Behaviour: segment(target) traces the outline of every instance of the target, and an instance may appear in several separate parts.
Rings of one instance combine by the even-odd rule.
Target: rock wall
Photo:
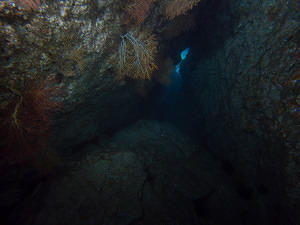
[[[80,0],[76,1],[42,1],[34,3],[18,1],[17,5],[11,1],[1,2],[0,8],[1,30],[0,34],[1,56],[0,106],[1,122],[1,139],[13,139],[14,134],[22,137],[13,143],[28,143],[28,150],[42,148],[33,144],[36,140],[28,141],[30,139],[43,139],[44,134],[53,134],[51,141],[45,139],[46,145],[64,150],[93,139],[98,133],[109,132],[132,121],[138,114],[137,106],[141,99],[136,90],[140,87],[146,92],[149,85],[137,80],[129,79],[122,73],[117,76],[118,52],[121,40],[121,35],[136,28],[123,28],[120,17],[124,16],[121,9],[129,2],[117,4],[116,0],[100,1],[92,1]],[[15,145],[1,142],[5,147],[19,151],[20,147]],[[141,74],[131,69],[132,74]],[[36,121],[37,125],[33,125],[31,121]],[[8,119],[12,117],[16,118],[14,120]],[[51,128],[47,124],[52,124]]]
[[[237,179],[248,185],[250,190],[257,194],[260,186],[267,190],[266,199],[267,204],[271,208],[282,203],[280,198],[289,196],[294,202],[284,201],[289,205],[289,209],[294,208],[299,200],[299,135],[299,81],[299,1],[255,1],[241,0],[230,2],[230,10],[226,15],[234,15],[235,19],[232,33],[221,48],[210,51],[208,55],[198,57],[198,62],[195,69],[190,69],[188,65],[195,57],[196,53],[185,62],[186,66],[184,70],[185,84],[185,91],[182,97],[197,104],[189,107],[193,109],[193,124],[197,125],[196,132],[198,137],[207,148],[220,158],[231,163],[238,172]]]

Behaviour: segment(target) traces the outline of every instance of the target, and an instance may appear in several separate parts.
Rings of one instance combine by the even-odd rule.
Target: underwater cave
[[[300,220],[300,32],[300,0],[35,0],[0,0],[0,140],[0,224],[7,225],[249,225],[300,225]]]

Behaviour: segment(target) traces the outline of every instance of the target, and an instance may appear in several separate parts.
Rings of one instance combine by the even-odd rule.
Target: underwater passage
[[[300,73],[299,55],[300,0],[273,0],[263,1],[241,0],[0,0],[0,212],[2,225],[245,225],[300,225],[300,191]]]

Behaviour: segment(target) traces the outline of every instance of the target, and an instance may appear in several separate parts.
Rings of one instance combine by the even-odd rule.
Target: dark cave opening
[[[222,163],[222,170],[228,174],[239,198],[246,202],[248,209],[240,213],[241,222],[235,222],[231,224],[294,224],[293,219],[287,218],[287,212],[286,207],[282,201],[283,191],[280,182],[286,182],[285,178],[281,172],[282,165],[277,168],[266,168],[256,161],[258,157],[245,156],[240,152],[254,150],[255,154],[262,154],[270,148],[265,142],[263,135],[259,136],[251,131],[241,131],[245,137],[238,139],[225,131],[234,129],[222,122],[227,119],[223,114],[225,110],[216,110],[216,114],[212,116],[208,115],[199,116],[207,105],[225,108],[233,85],[223,72],[226,63],[218,62],[219,59],[214,62],[217,52],[225,48],[225,44],[228,39],[234,39],[237,34],[236,28],[237,24],[241,23],[231,7],[228,1],[210,1],[193,9],[192,13],[197,19],[197,25],[190,30],[168,41],[164,46],[164,50],[173,60],[176,64],[180,62],[180,52],[188,46],[191,50],[186,59],[182,61],[180,73],[180,85],[177,83],[179,79],[172,80],[171,84],[167,86],[158,84],[149,94],[143,103],[143,109],[142,118],[149,120],[167,121],[189,136],[204,149],[209,152]],[[192,86],[196,79],[191,76],[201,61],[206,61],[199,76],[209,76],[212,69],[214,75],[222,78],[214,78],[214,81],[202,82],[203,86]],[[210,217],[211,212],[205,199],[209,199],[212,192],[200,199],[195,200],[196,213],[202,218]],[[195,89],[207,89],[210,95],[218,89],[215,96],[209,96],[199,105],[199,95]],[[276,142],[274,152],[280,152],[285,148],[280,141]],[[237,157],[249,157],[244,165],[239,165]],[[285,156],[272,159],[278,161],[278,165],[283,163]],[[228,224],[224,222],[218,221],[217,224]],[[262,208],[259,201],[265,202]],[[215,114],[210,108],[208,113]],[[238,203],[234,208],[238,210]],[[224,103],[219,99],[224,98]],[[239,118],[234,119],[239,123]],[[220,84],[215,83],[221,80]],[[230,71],[234,73],[238,71]]]
[[[197,103],[197,97],[194,92],[190,87],[191,74],[195,69],[198,62],[202,60],[209,59],[218,49],[222,49],[226,40],[233,36],[233,27],[238,22],[238,18],[233,14],[228,1],[213,0],[209,1],[200,2],[200,4],[191,11],[191,15],[195,18],[196,23],[192,28],[173,38],[168,40],[162,44],[162,50],[166,56],[172,58],[174,64],[177,65],[180,63],[180,77],[173,73],[171,76],[171,83],[166,85],[157,83],[144,100],[141,115],[142,118],[155,120],[166,121],[171,123],[193,138],[196,142],[201,142],[205,137],[200,138],[202,132],[201,125],[202,121],[196,115],[201,109]],[[184,61],[180,59],[181,52],[188,48],[190,49]],[[210,87],[204,86],[200,86],[196,88],[208,89]],[[204,136],[209,134],[203,134]]]

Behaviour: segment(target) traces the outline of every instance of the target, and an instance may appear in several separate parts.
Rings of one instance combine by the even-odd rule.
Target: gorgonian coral
[[[151,79],[151,75],[153,71],[157,69],[156,62],[155,64],[155,59],[157,51],[157,46],[158,44],[154,35],[150,32],[146,30],[139,31],[135,30],[136,31],[131,31],[121,36],[121,41],[119,51],[117,69],[119,76],[126,76],[130,77],[134,79]]]
[[[10,93],[6,109],[2,109],[0,122],[1,126],[0,132],[2,152],[4,156],[19,162],[23,162],[34,159],[40,152],[42,150],[47,147],[47,141],[51,134],[51,127],[52,123],[51,116],[51,112],[61,109],[61,104],[55,100],[55,96],[60,92],[60,88],[55,87],[50,80],[45,80],[41,81],[37,79],[28,78],[23,81],[23,86],[11,84],[11,86],[1,87],[7,89]]]

